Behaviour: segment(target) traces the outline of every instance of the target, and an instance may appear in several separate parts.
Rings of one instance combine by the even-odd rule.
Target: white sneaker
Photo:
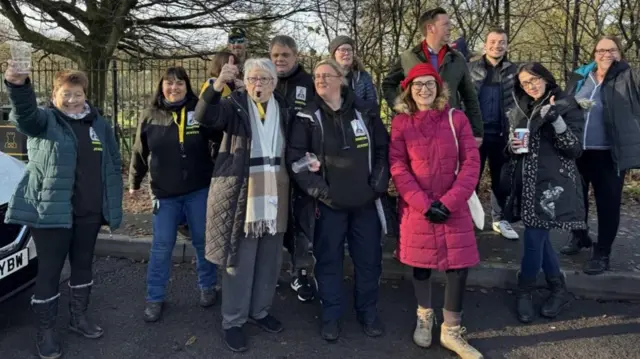
[[[426,308],[418,307],[417,312],[417,321],[415,330],[413,335],[413,339],[415,344],[421,347],[426,348],[430,347],[432,342],[432,333],[435,317],[434,310],[430,308]]]
[[[519,235],[518,234],[512,227],[510,223],[504,220],[497,222],[493,222],[492,227],[494,232],[496,232],[500,234],[504,237],[511,240],[515,240],[519,239]]]
[[[449,327],[444,324],[441,327],[440,344],[445,348],[455,352],[462,359],[484,359],[483,355],[478,350],[468,343],[466,339],[462,338],[465,333],[466,335],[466,328],[459,326]]]

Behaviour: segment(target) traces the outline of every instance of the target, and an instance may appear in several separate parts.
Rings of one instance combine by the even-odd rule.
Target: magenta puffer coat
[[[459,144],[459,151],[456,150],[456,145],[449,121],[449,105],[444,105],[437,109],[417,112],[411,115],[404,113],[397,115],[393,120],[392,125],[389,160],[392,177],[400,197],[399,204],[400,236],[397,256],[402,263],[414,267],[435,269],[440,271],[470,267],[479,263],[479,256],[471,214],[467,202],[475,189],[479,179],[480,163],[479,152],[468,119],[462,111],[454,109],[452,117]],[[444,224],[433,224],[426,219],[425,214],[435,200],[439,200],[451,213],[449,218]],[[455,173],[458,157],[460,161],[460,168],[457,177]]]

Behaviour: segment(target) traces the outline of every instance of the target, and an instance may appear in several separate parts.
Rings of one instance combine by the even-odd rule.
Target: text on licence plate
[[[29,261],[28,251],[27,247],[19,252],[16,253],[6,258],[0,260],[0,279],[4,278],[23,268],[27,266]]]

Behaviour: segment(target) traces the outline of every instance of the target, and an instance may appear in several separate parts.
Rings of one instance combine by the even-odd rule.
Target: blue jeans
[[[206,206],[208,194],[208,189],[202,189],[185,195],[168,198],[156,199],[154,205],[153,228],[153,239],[147,273],[147,292],[146,301],[151,302],[161,302],[165,299],[167,283],[169,279],[172,265],[172,255],[177,237],[177,228],[182,218],[186,217],[196,255],[196,266],[199,289],[212,289],[216,283],[216,266],[205,259],[204,251],[205,247]]]
[[[557,254],[552,245],[550,238],[550,231],[546,229],[526,227],[524,233],[524,248],[521,263],[521,271],[520,276],[526,280],[535,280],[541,268],[546,276],[557,276],[561,275],[559,259]]]

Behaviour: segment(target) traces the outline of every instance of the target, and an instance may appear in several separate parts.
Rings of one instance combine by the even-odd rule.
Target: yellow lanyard
[[[258,113],[260,117],[260,118],[263,122],[265,118],[265,111],[261,103],[256,103],[257,109],[258,109]]]
[[[173,119],[176,124],[178,127],[178,135],[179,143],[182,145],[184,143],[184,139],[185,119],[185,107],[183,107],[181,111],[180,122],[178,122],[177,113],[175,112],[172,113]]]

